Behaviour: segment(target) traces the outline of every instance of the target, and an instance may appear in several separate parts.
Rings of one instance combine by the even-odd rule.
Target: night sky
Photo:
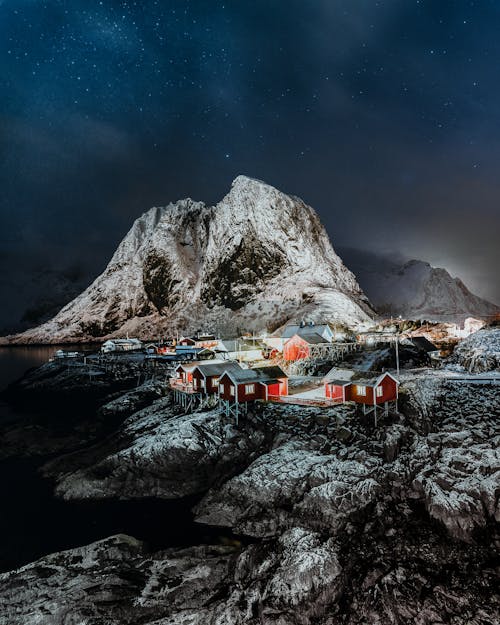
[[[284,191],[300,196],[317,209],[336,247],[355,247],[427,260],[460,276],[478,294],[500,303],[499,259],[500,189],[500,3],[496,0],[467,1],[455,0],[328,0],[148,1],[76,0],[70,1],[0,0],[0,267],[5,276],[22,267],[80,268],[89,275],[101,271],[133,220],[152,205],[162,205],[185,196],[214,203],[226,193],[233,178],[240,173],[265,180]]]

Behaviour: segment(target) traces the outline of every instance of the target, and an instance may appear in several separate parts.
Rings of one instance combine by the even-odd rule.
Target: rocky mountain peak
[[[307,317],[313,320],[341,322],[351,325],[368,320],[372,311],[354,276],[344,265],[333,249],[327,234],[314,210],[300,199],[286,194],[263,182],[244,176],[237,176],[225,198],[213,207],[188,198],[160,207],[154,207],[139,217],[118,247],[107,267],[88,289],[66,306],[48,323],[12,338],[16,342],[45,342],[90,340],[127,333],[149,338],[173,331],[193,331],[201,325],[227,333],[243,329],[253,330],[272,329],[291,319]]]

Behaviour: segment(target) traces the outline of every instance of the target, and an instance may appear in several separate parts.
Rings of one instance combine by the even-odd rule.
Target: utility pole
[[[396,374],[399,379],[399,334],[401,319],[401,315],[399,315],[399,318],[397,322],[396,331]]]
[[[400,372],[399,365],[399,348],[398,350],[399,342],[399,329],[398,327],[398,332],[396,333],[395,346],[396,366],[397,377],[399,378],[399,370]]]

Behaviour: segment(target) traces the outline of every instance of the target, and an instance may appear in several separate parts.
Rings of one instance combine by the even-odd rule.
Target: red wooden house
[[[324,344],[328,342],[323,337],[318,334],[310,332],[312,333],[300,335],[296,334],[286,341],[283,348],[283,358],[288,361],[295,361],[310,357],[310,349],[312,345]]]
[[[200,363],[194,362],[189,363],[185,363],[177,365],[175,369],[175,374],[174,383],[185,385],[192,384],[192,375],[194,367]]]
[[[350,380],[333,379],[329,379],[325,381],[325,395],[327,398],[336,400],[342,403],[349,400],[350,393],[349,388],[351,384]]]
[[[216,394],[219,390],[219,382],[222,375],[226,372],[238,371],[242,370],[238,362],[232,361],[225,361],[225,362],[197,364],[192,371],[193,391],[205,394]]]
[[[288,395],[288,380],[287,376],[279,366],[271,366],[245,370],[243,369],[239,370],[225,371],[221,377],[219,383],[220,398],[227,402],[245,403],[259,399],[267,400],[271,396]]]
[[[194,347],[196,345],[196,341],[194,338],[186,337],[179,337],[181,338],[177,341],[177,345],[184,346],[190,346]]]
[[[397,399],[399,382],[389,373],[384,373],[376,378],[351,381],[331,379],[325,379],[325,397],[332,399],[337,400],[340,402],[351,401],[368,406],[378,406]]]

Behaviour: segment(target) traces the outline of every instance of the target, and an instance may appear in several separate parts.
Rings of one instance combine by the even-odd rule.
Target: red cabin
[[[327,398],[336,400],[342,403],[349,400],[349,391],[350,381],[342,380],[330,379],[325,382],[325,395]]]
[[[379,405],[387,402],[396,400],[398,396],[398,388],[399,382],[389,373],[383,373],[378,378],[367,380],[358,380],[352,381],[329,379],[325,379],[325,397],[336,400],[340,403],[347,401],[353,401],[357,403],[369,405]]]
[[[184,346],[192,346],[194,347],[196,343],[196,340],[192,338],[188,337],[182,337],[178,340],[177,345]]]
[[[319,334],[311,333],[302,335],[296,334],[286,341],[283,348],[283,358],[288,361],[295,361],[310,357],[310,347],[313,345],[323,344],[328,342]]]
[[[195,367],[200,363],[196,363],[183,364],[179,364],[175,369],[175,380],[183,384],[191,384],[193,380],[193,371]]]
[[[227,362],[199,364],[195,366],[192,372],[193,387],[194,391],[206,394],[213,394],[218,393],[219,387],[219,382],[222,375],[226,372],[237,371],[241,370],[239,363],[231,361]]]
[[[253,369],[225,371],[221,377],[219,383],[220,398],[226,401],[242,403],[261,399],[266,400],[271,396],[288,395],[288,380],[287,376],[279,366],[273,366],[269,367],[262,367]]]

